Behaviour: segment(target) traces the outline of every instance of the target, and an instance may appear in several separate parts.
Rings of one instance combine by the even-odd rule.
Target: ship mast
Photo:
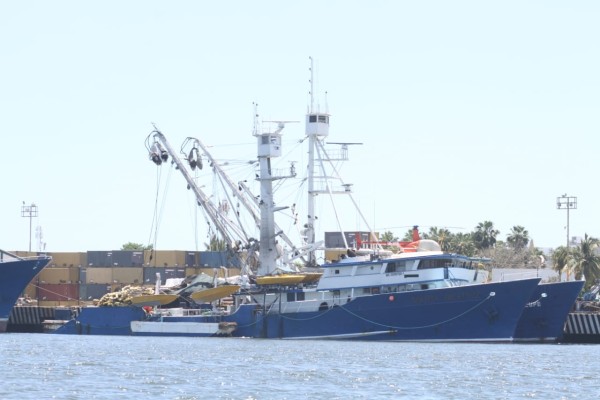
[[[276,223],[275,225],[274,213],[288,207],[276,207],[273,194],[273,181],[287,178],[295,176],[293,169],[288,176],[277,176],[272,167],[271,158],[281,157],[281,147],[282,137],[281,132],[285,125],[284,121],[277,122],[277,129],[273,132],[260,132],[258,125],[258,115],[255,111],[255,124],[254,135],[257,140],[259,166],[260,172],[257,179],[260,183],[260,199],[259,203],[260,215],[259,263],[257,272],[257,276],[261,276],[273,274],[280,267],[283,255],[281,246],[277,240],[281,233],[275,231]]]
[[[305,132],[308,139],[309,152],[308,161],[308,189],[307,220],[304,231],[307,246],[314,246],[315,242],[315,223],[316,219],[315,212],[315,198],[320,191],[315,190],[315,156],[317,141],[323,140],[329,133],[329,114],[325,113],[321,113],[316,110],[314,104],[314,71],[313,58],[310,56],[310,106],[306,118],[306,123]],[[307,261],[308,266],[312,267],[317,265],[315,253],[314,250],[309,252]]]
[[[208,159],[209,163],[223,185],[227,186],[232,193],[234,193],[235,198],[239,200],[251,217],[256,227],[260,229],[261,223],[259,200],[250,190],[244,182],[235,183],[225,172],[217,160],[212,155],[202,141],[196,138],[188,137],[182,148],[182,152],[187,143],[192,143],[193,147],[192,150],[197,146],[201,149],[205,157]],[[298,258],[304,258],[297,247],[287,235],[283,232],[276,222],[273,229],[277,232],[281,232],[279,236],[291,249],[292,254],[298,254]],[[260,129],[258,125],[258,121],[255,121],[255,125],[253,135],[257,135]],[[257,117],[255,104],[255,119]],[[230,203],[233,203],[232,199],[229,199]]]
[[[314,70],[312,57],[310,57],[310,106],[306,118],[306,129],[305,133],[308,140],[309,150],[308,159],[308,175],[307,180],[308,190],[307,221],[303,231],[307,248],[311,248],[308,254],[308,266],[317,266],[315,251],[317,246],[316,239],[316,230],[315,199],[318,194],[325,194],[329,196],[334,204],[333,194],[343,194],[348,196],[359,216],[370,232],[371,240],[376,241],[375,235],[354,199],[352,195],[352,184],[344,182],[333,164],[334,161],[348,161],[348,145],[361,145],[362,143],[339,142],[330,144],[340,145],[340,150],[336,152],[328,152],[325,147],[325,140],[329,135],[330,114],[326,111],[322,113],[317,105],[315,109],[314,88]],[[349,248],[346,238],[334,206],[334,213],[346,248]],[[336,183],[336,188],[332,187],[332,183]]]

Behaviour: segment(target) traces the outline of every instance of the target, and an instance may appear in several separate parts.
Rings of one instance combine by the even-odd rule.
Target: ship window
[[[368,288],[363,288],[363,293],[366,294],[379,294],[381,290],[381,288],[379,287],[372,287]]]
[[[336,269],[335,272],[335,274],[339,274],[340,273],[339,269]]]
[[[402,272],[406,271],[406,261],[395,261],[387,264],[385,271],[386,273],[397,272]]]
[[[423,259],[419,261],[418,269],[423,269],[440,268],[447,267],[450,263],[451,265],[451,260],[445,259]]]
[[[318,121],[321,123],[325,123],[329,122],[326,120],[328,119],[327,116],[323,115],[319,115],[318,117]]]
[[[391,262],[387,264],[386,271],[384,272],[389,273],[398,272],[402,272],[406,271],[406,261],[394,261],[396,262]]]
[[[288,292],[287,295],[287,302],[302,301],[306,300],[305,299],[305,293],[303,292]]]
[[[269,144],[269,137],[265,135],[266,136],[262,136],[261,138],[262,144]]]
[[[310,115],[309,118],[309,122],[313,123],[317,122],[317,118],[316,115]]]

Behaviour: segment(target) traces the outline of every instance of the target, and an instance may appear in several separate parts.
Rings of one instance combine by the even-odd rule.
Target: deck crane
[[[187,137],[184,141],[181,147],[181,152],[183,155],[188,154],[187,159],[191,169],[194,170],[198,165],[201,169],[203,164],[199,149],[201,149],[204,155],[208,160],[213,171],[218,177],[226,194],[229,204],[233,204],[234,202],[229,194],[228,188],[230,189],[234,197],[237,197],[248,210],[251,211],[251,215],[257,226],[260,217],[255,215],[250,208],[250,206],[245,198],[240,196],[235,196],[235,191],[236,187],[227,174],[223,170],[217,160],[214,159],[204,144],[199,139],[191,137]],[[245,230],[242,222],[238,213],[234,213],[239,227],[247,238],[251,237]]]
[[[159,165],[167,161],[170,156],[177,169],[184,177],[187,182],[189,188],[194,192],[198,204],[203,210],[214,225],[218,232],[231,247],[240,244],[245,247],[252,245],[250,238],[246,234],[243,229],[227,219],[222,217],[218,209],[209,198],[198,186],[186,167],[163,134],[154,125],[154,129],[146,140],[146,146],[149,152],[150,158],[155,164]]]

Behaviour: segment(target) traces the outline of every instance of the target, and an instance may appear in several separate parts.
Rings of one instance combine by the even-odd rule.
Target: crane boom
[[[179,157],[163,134],[156,127],[148,137],[148,144],[151,137],[154,139],[154,143],[148,147],[150,154],[150,158],[159,165],[159,161],[166,161],[166,155],[170,156],[178,171],[184,176],[189,188],[194,192],[198,204],[213,223],[219,233],[230,245],[234,245],[237,241],[241,241],[244,246],[249,244],[248,238],[241,228],[232,223],[227,218],[222,218],[216,206],[211,202],[209,198],[198,186]]]

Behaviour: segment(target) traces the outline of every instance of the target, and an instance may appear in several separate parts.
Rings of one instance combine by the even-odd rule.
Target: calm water
[[[113,399],[117,398],[158,399],[375,399],[401,398],[440,399],[556,399],[594,398],[600,393],[600,381],[597,376],[600,366],[600,345],[529,345],[383,343],[197,338],[148,338],[27,334],[1,334],[0,338],[1,364],[0,399]]]

